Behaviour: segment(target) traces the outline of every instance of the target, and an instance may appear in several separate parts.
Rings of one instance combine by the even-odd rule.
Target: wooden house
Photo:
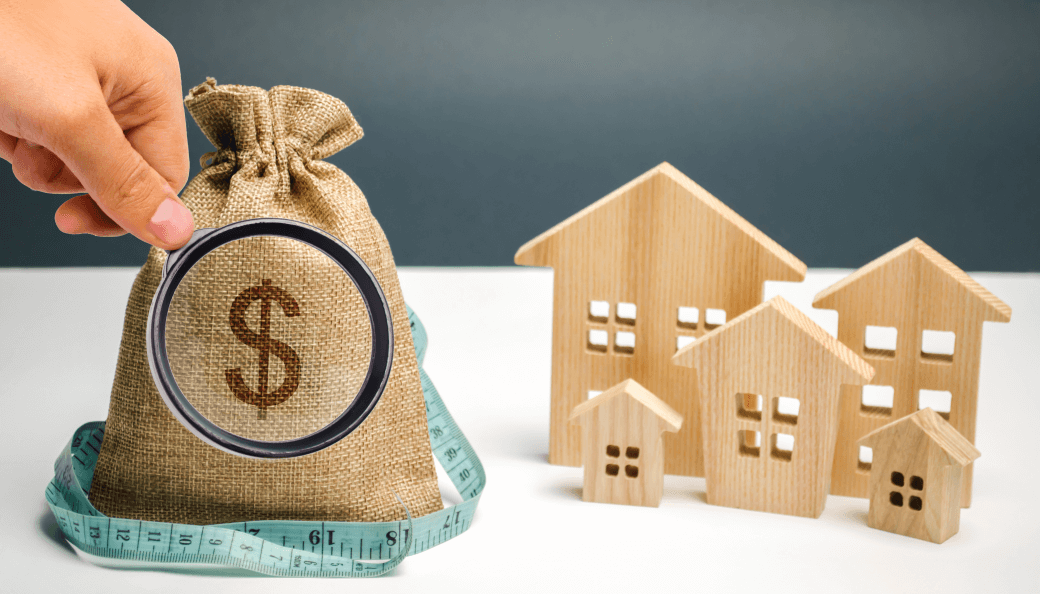
[[[570,412],[589,397],[631,377],[680,412],[685,421],[681,432],[666,437],[665,473],[696,476],[703,475],[699,413],[696,400],[697,382],[692,370],[671,365],[670,358],[684,344],[761,303],[765,280],[803,281],[807,266],[672,166],[664,162],[520,247],[515,257],[516,264],[551,267],[555,270],[549,463],[576,466],[582,463],[579,427],[568,425]]]
[[[865,359],[878,371],[868,387],[845,386],[842,393],[831,493],[844,496],[867,497],[871,463],[868,448],[857,444],[860,438],[883,425],[929,406],[949,421],[958,432],[974,444],[983,321],[1009,322],[1012,309],[925,243],[916,238],[868,264],[816,296],[812,307],[838,310],[838,339]],[[965,469],[961,506],[970,506],[972,467]]]
[[[868,490],[870,502],[868,521],[870,527],[937,543],[943,542],[959,531],[960,499],[965,478],[964,472],[981,453],[941,416],[929,407],[878,428],[857,442],[872,449],[873,457]]]
[[[663,488],[664,462],[663,433],[679,431],[683,418],[672,408],[633,380],[627,380],[576,406],[569,419],[582,428],[584,469],[583,501],[648,506],[659,506]]]
[[[703,433],[707,500],[710,504],[817,518],[823,511],[830,480],[840,387],[845,384],[862,385],[875,373],[867,363],[779,296],[749,311],[676,353],[674,363],[695,369],[699,380],[701,417],[704,421]]]

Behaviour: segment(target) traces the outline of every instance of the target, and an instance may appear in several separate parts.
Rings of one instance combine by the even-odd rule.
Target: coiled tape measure
[[[82,552],[99,558],[131,561],[136,566],[168,567],[172,564],[199,564],[240,568],[275,576],[316,577],[375,577],[389,572],[411,554],[419,553],[459,535],[470,527],[485,481],[485,472],[475,452],[456,424],[422,366],[427,345],[427,335],[418,317],[408,308],[408,313],[418,361],[432,450],[463,499],[461,503],[426,516],[393,522],[344,522],[264,521],[209,525],[174,524],[106,517],[91,505],[88,496],[104,432],[104,422],[89,423],[80,427],[55,463],[55,476],[46,488],[46,499],[66,539]]]

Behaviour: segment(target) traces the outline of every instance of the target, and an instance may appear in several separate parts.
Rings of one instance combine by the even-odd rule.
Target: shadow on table
[[[545,493],[555,498],[571,501],[581,501],[583,488],[579,477],[576,485],[574,481],[559,481],[553,484],[546,486]]]
[[[205,577],[248,578],[260,578],[271,577],[244,569],[219,567],[205,568],[148,567],[116,567],[102,566],[108,569],[115,571],[140,572],[157,572],[180,575],[189,575]]]

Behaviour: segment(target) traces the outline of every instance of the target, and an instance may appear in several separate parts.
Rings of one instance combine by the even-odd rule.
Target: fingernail
[[[173,198],[166,198],[158,207],[149,222],[148,230],[159,239],[169,245],[181,247],[189,238],[194,229],[193,219],[189,210]]]

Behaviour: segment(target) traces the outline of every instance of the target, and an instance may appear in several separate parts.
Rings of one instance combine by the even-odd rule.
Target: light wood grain
[[[915,238],[868,264],[816,296],[813,307],[838,310],[838,338],[877,369],[871,384],[891,387],[895,390],[891,410],[863,407],[860,387],[843,387],[831,490],[836,495],[868,497],[869,466],[859,464],[859,439],[875,429],[919,410],[920,389],[947,391],[952,395],[948,420],[958,432],[974,444],[983,322],[1009,322],[1012,310],[956,266],[922,241]],[[953,332],[956,336],[952,358],[922,355],[922,337],[925,330]],[[864,346],[865,329],[867,325],[897,328],[897,347],[891,352],[879,352]],[[969,507],[971,500],[972,466],[964,470],[962,506]]]
[[[967,478],[964,471],[981,453],[937,413],[929,407],[881,427],[856,442],[873,449],[874,457],[869,476],[868,490],[870,502],[868,521],[870,527],[937,543],[943,542],[959,531],[961,485]]]
[[[709,504],[817,518],[823,511],[831,475],[833,449],[837,432],[837,409],[841,384],[865,385],[875,371],[868,364],[780,296],[758,306],[679,351],[673,359],[676,364],[696,368],[700,386],[707,499]],[[793,416],[780,409],[781,397],[799,400],[798,414]],[[793,436],[793,446],[788,452],[779,447],[779,435]],[[756,451],[753,440],[741,441],[746,432],[758,432],[762,439]],[[761,408],[754,404],[761,395]]]
[[[676,352],[678,337],[700,337],[709,329],[705,323],[706,308],[723,309],[731,319],[761,303],[764,280],[803,281],[805,265],[671,165],[663,163],[535,238],[520,248],[515,257],[516,264],[555,268],[549,463],[576,466],[582,463],[580,430],[566,421],[572,410],[587,398],[589,391],[602,391],[631,377],[678,411],[685,420],[682,431],[665,437],[665,473],[698,476],[703,474],[697,383],[693,370],[670,365],[670,357]],[[637,305],[635,322],[617,318],[619,302]],[[610,311],[606,319],[590,316],[590,301],[608,302]],[[679,307],[698,308],[698,323],[681,323],[678,318]],[[590,330],[606,331],[608,340],[605,346],[589,345]],[[617,342],[617,332],[634,333],[634,348],[624,348]]]
[[[584,469],[583,501],[658,507],[663,491],[664,461],[663,432],[677,432],[682,426],[682,416],[634,380],[626,380],[601,394],[578,405],[569,420],[582,428]]]

